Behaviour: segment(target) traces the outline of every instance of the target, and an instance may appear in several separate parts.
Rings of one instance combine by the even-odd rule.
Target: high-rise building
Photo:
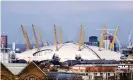
[[[7,51],[7,49],[6,49],[8,46],[7,40],[7,36],[5,35],[1,35],[1,51]]]
[[[98,40],[97,36],[90,36],[89,38],[89,42],[97,42]]]
[[[88,45],[96,46],[100,46],[99,45],[98,37],[96,36],[91,36],[89,37],[89,41]]]

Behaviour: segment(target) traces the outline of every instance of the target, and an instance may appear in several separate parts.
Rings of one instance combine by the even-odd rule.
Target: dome
[[[42,47],[38,52],[37,49],[34,49],[26,51],[18,55],[18,58],[23,58],[27,60],[29,59],[29,58],[33,60],[41,60],[52,59],[53,55],[55,55],[59,57],[61,62],[69,60],[75,60],[75,58],[78,54],[83,60],[99,60],[101,57],[101,59],[110,60],[115,60],[120,59],[120,53],[114,52],[115,51],[105,50],[103,47],[101,51],[99,51],[99,47],[93,46],[89,46],[85,45],[81,47],[81,51],[79,51],[78,44],[72,43],[66,43],[62,44],[58,44],[58,46],[59,50],[57,52],[54,45],[50,46],[48,46]]]

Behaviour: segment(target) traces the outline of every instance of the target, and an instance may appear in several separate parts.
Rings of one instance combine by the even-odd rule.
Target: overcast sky
[[[101,31],[95,30],[103,28],[103,25],[106,24],[108,28],[112,28],[110,29],[116,28],[117,23],[119,26],[118,38],[121,44],[125,44],[128,43],[128,36],[130,32],[130,30],[133,30],[133,0],[132,2],[128,2],[124,1],[125,2],[117,2],[111,1],[113,2],[107,1],[108,2],[103,1],[97,2],[99,1],[92,2],[88,1],[84,2],[79,1],[75,2],[63,2],[55,1],[57,2],[52,1],[48,2],[42,1],[44,2],[34,1],[17,1],[11,2],[3,2],[1,3],[2,11],[2,32],[6,32],[3,34],[7,34],[9,39],[9,43],[15,42],[20,43],[24,43],[24,41],[21,28],[21,24],[22,24],[26,27],[31,43],[35,43],[34,38],[32,32],[32,24],[34,24],[36,28],[36,30],[39,25],[41,27],[41,31],[43,35],[43,38],[44,42],[54,42],[53,25],[56,24],[57,28],[58,32],[59,31],[59,27],[62,26],[63,32],[63,41],[78,41],[79,29],[81,23],[85,28],[86,37],[86,41],[88,41],[89,36],[100,36]]]

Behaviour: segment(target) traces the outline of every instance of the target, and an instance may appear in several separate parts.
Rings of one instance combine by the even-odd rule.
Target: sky
[[[56,23],[58,40],[59,40],[59,28],[62,27],[63,35],[63,42],[68,41],[73,41],[77,42],[79,37],[79,33],[80,25],[82,24],[85,29],[85,41],[89,41],[89,36],[98,36],[100,39],[100,33],[102,32],[96,29],[102,29],[105,23],[108,29],[115,29],[117,24],[118,26],[119,24],[119,28],[117,36],[118,39],[121,44],[127,44],[128,42],[128,36],[131,30],[133,30],[133,1],[83,1],[48,1],[4,1],[2,2],[1,3],[1,22],[2,34],[4,34],[8,35],[8,43],[16,42],[17,43],[25,43],[24,40],[21,28],[21,24],[25,26],[29,37],[31,42],[31,43],[35,43],[32,30],[32,24],[34,24],[35,25],[36,33],[38,33],[37,27],[40,26],[43,37],[43,41],[53,43],[54,41],[54,23],[55,25]],[[112,32],[111,30],[112,34],[114,34],[113,30]]]

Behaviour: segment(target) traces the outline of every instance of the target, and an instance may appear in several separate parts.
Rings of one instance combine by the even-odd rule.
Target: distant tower
[[[89,45],[95,46],[99,46],[98,37],[96,36],[90,36],[89,39]]]
[[[8,50],[7,49],[8,45],[7,40],[7,36],[5,35],[1,35],[1,47],[0,58],[0,62],[4,63],[8,63],[9,61],[9,54],[7,52]]]
[[[0,51],[4,51],[7,52],[7,49],[6,49],[8,46],[7,40],[8,40],[6,35],[1,35],[1,46],[2,50]]]
[[[109,38],[110,35],[106,32],[104,35],[104,41],[103,39],[104,43],[104,47],[105,49],[109,49],[109,44],[110,46],[111,40]]]
[[[15,51],[16,49],[16,45],[14,41],[12,44],[12,50]]]
[[[98,41],[97,36],[90,36],[89,38],[89,42],[97,42]]]

